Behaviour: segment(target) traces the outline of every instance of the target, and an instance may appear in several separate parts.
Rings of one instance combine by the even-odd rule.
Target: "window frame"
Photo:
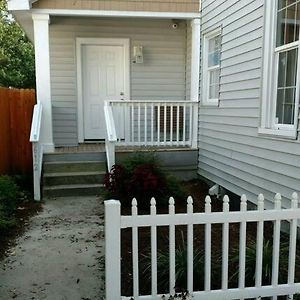
[[[277,21],[278,1],[270,0],[265,0],[265,17],[264,38],[263,61],[262,97],[261,116],[261,123],[258,132],[264,135],[278,136],[283,138],[296,139],[297,137],[298,122],[300,85],[299,86],[300,76],[300,38],[298,41],[280,46],[276,46]],[[277,124],[276,121],[277,91],[278,85],[278,79],[279,59],[280,53],[286,52],[293,49],[298,49],[298,56],[296,78],[296,90],[294,118],[294,124]]]
[[[214,38],[218,36],[222,37],[222,31],[221,27],[211,31],[204,34],[203,37],[203,68],[202,77],[203,81],[202,90],[202,105],[207,106],[218,106],[219,104],[219,97],[217,98],[209,98],[210,78],[209,74],[207,74],[211,71],[217,70],[217,69],[221,70],[221,54],[220,57],[220,64],[212,67],[208,67],[208,65],[209,41]],[[220,75],[219,78],[220,80]]]

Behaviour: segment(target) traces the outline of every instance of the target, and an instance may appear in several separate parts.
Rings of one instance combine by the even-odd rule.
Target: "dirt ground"
[[[48,200],[42,206],[42,211],[31,219],[30,224],[25,230],[24,234],[16,240],[15,245],[7,251],[7,257],[0,262],[0,300],[15,299],[42,299],[57,300],[64,299],[81,300],[104,299],[104,227],[103,202],[95,197],[82,198],[67,198]]]

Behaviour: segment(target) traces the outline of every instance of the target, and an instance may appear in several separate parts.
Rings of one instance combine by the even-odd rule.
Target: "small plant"
[[[245,279],[248,285],[252,286],[255,284],[256,264],[256,241],[251,241],[246,248],[246,262]],[[262,276],[262,284],[267,285],[271,283],[272,275],[272,267],[273,249],[273,245],[269,240],[265,240],[263,246],[263,253]],[[280,248],[280,252],[279,279],[278,277],[280,283],[283,283],[287,277],[288,268],[289,248],[289,243],[282,242]],[[232,263],[238,265],[239,261],[239,250],[234,248],[233,254],[231,260]],[[231,280],[237,279],[239,271],[237,271],[232,275]]]
[[[183,232],[181,232],[181,240],[177,247],[175,251],[175,266],[176,274],[175,272],[176,285],[175,289],[178,294],[174,295],[172,299],[188,299],[182,296],[188,297],[187,286],[187,271],[188,263],[187,259],[188,255],[188,251]],[[159,249],[157,253],[157,270],[159,286],[162,291],[167,291],[169,287],[169,251],[165,250]],[[194,286],[195,290],[202,290],[204,286],[204,277],[205,255],[203,249],[194,249],[193,266],[194,282]],[[217,269],[219,260],[219,255],[213,252],[212,259],[212,282],[218,281],[218,274]],[[151,272],[151,250],[148,255],[144,255],[143,266],[144,274],[145,276]]]

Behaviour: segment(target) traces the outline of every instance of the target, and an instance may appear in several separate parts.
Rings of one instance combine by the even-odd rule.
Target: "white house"
[[[123,0],[113,1],[95,0],[83,1],[37,0],[8,0],[9,8],[35,44],[36,55],[37,99],[41,105],[36,108],[32,140],[35,146],[35,171],[39,175],[42,161],[39,149],[45,153],[54,151],[55,147],[77,146],[92,141],[106,140],[107,158],[110,166],[114,161],[114,145],[164,147],[170,149],[198,149],[198,173],[205,178],[237,194],[247,193],[251,201],[256,202],[256,194],[263,193],[270,202],[275,192],[281,192],[286,202],[292,192],[300,189],[299,93],[299,39],[300,1],[248,0],[214,0],[210,1],[186,0]],[[183,150],[180,155],[188,155]],[[36,186],[40,183],[37,177]]]

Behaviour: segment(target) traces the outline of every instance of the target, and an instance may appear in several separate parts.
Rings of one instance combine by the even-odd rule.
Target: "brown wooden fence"
[[[33,109],[35,102],[35,91],[33,90],[16,89],[0,88],[0,174],[14,174],[32,172],[32,154],[31,145],[29,141],[32,117]]]

